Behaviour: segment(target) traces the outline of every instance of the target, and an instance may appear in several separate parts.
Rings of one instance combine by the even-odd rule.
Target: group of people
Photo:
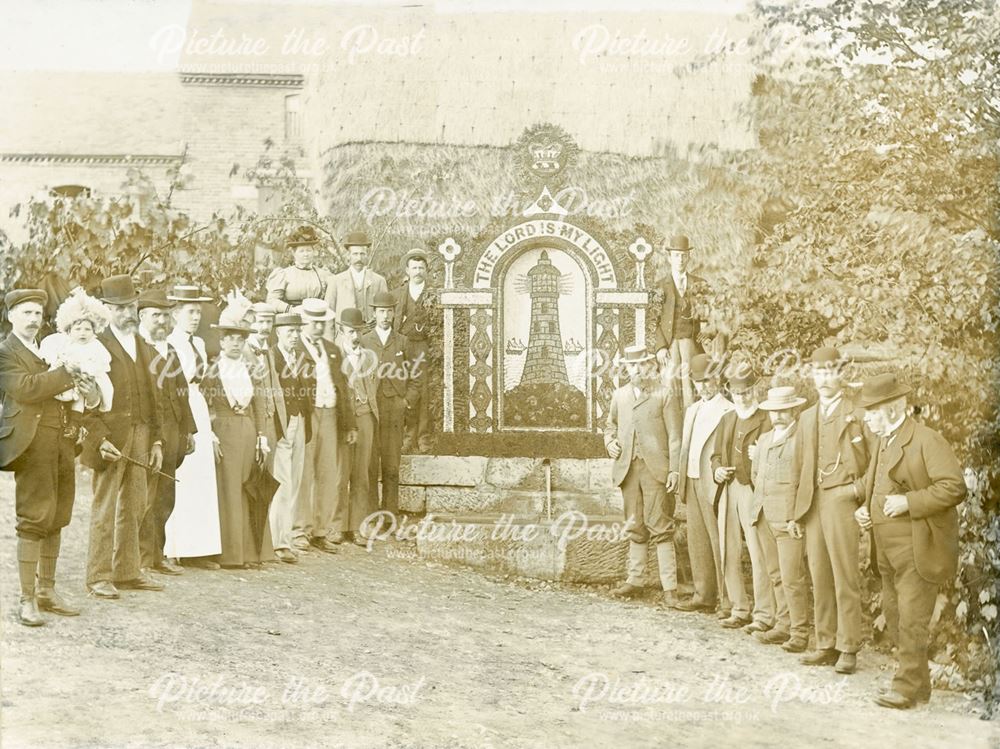
[[[789,653],[804,653],[813,633],[814,649],[800,658],[806,666],[832,666],[839,674],[854,674],[862,638],[862,619],[859,548],[862,530],[872,535],[888,632],[898,648],[899,665],[890,688],[875,698],[881,706],[903,709],[929,699],[931,687],[928,663],[929,628],[939,588],[955,577],[958,555],[957,506],[967,494],[962,469],[945,438],[908,414],[908,388],[892,372],[868,378],[855,396],[845,388],[844,369],[848,361],[833,347],[818,348],[811,357],[811,375],[819,398],[810,407],[792,384],[769,387],[765,400],[758,401],[759,380],[750,365],[731,352],[727,358],[695,353],[688,372],[697,400],[685,408],[679,382],[665,384],[654,355],[643,346],[626,348],[624,360],[630,381],[614,392],[604,436],[609,456],[614,459],[613,480],[621,489],[629,537],[627,580],[613,592],[631,598],[643,590],[649,544],[654,544],[664,605],[677,610],[717,615],[723,628],[741,629],[765,645],[779,645]],[[679,595],[674,540],[676,503],[685,505],[688,551],[694,594],[683,601]],[[746,589],[742,572],[744,543],[752,572],[752,596]],[[813,598],[813,628],[809,626],[809,585]]]
[[[343,240],[350,266],[336,275],[315,264],[317,232],[305,225],[286,242],[295,262],[270,274],[261,303],[235,296],[214,325],[220,353],[212,359],[198,331],[206,298],[194,285],[138,292],[129,276],[106,278],[95,298],[75,289],[54,316],[57,332],[41,340],[47,292],[37,289],[14,289],[3,298],[13,332],[0,344],[0,469],[15,473],[21,624],[43,625],[40,610],[72,617],[80,612],[54,589],[61,530],[70,522],[74,498],[76,457],[95,471],[85,585],[97,599],[118,599],[120,589],[163,590],[153,573],[180,575],[184,566],[243,567],[273,560],[291,564],[309,548],[334,553],[342,542],[366,543],[361,522],[377,508],[397,512],[400,452],[427,447],[427,255],[417,248],[402,258],[407,280],[391,293],[384,278],[369,268],[371,241],[359,231]],[[908,414],[907,388],[891,373],[869,378],[855,397],[845,389],[844,358],[835,348],[819,348],[810,359],[818,400],[810,407],[793,386],[776,384],[759,403],[757,375],[736,356],[699,353],[704,336],[697,306],[705,281],[686,273],[691,244],[681,235],[666,243],[672,272],[661,283],[663,303],[650,353],[645,346],[626,347],[622,363],[629,381],[613,393],[604,438],[630,531],[626,580],[614,593],[630,598],[642,590],[650,543],[654,545],[665,605],[681,611],[715,613],[725,628],[741,628],[763,643],[801,654],[809,647],[809,587],[812,582],[814,647],[801,663],[854,673],[862,638],[859,549],[862,530],[872,534],[888,631],[898,646],[899,666],[890,690],[876,697],[880,705],[902,709],[929,698],[928,631],[939,587],[954,576],[957,563],[957,506],[966,493],[962,470],[946,440]],[[677,504],[685,505],[693,598],[678,596],[674,517]],[[741,575],[744,543],[752,572],[752,596]]]
[[[97,599],[118,599],[122,589],[159,591],[165,588],[156,575],[182,575],[185,566],[247,568],[271,561],[293,564],[310,548],[334,554],[345,541],[365,545],[362,521],[376,509],[398,511],[398,469],[405,435],[410,446],[426,446],[426,322],[423,302],[427,255],[416,248],[403,258],[408,280],[393,292],[367,266],[370,242],[363,233],[350,233],[344,243],[353,265],[333,277],[312,264],[318,237],[311,227],[302,227],[287,241],[296,264],[275,270],[267,281],[267,300],[255,303],[237,293],[211,327],[219,342],[215,357],[198,334],[204,305],[213,300],[195,286],[137,290],[130,275],[105,278],[93,296],[77,288],[57,307],[54,332],[40,339],[49,295],[42,289],[16,289],[3,298],[12,331],[0,345],[0,469],[14,473],[20,587],[19,622],[29,627],[45,624],[41,611],[72,617],[81,612],[54,588],[61,533],[73,515],[76,459],[93,469],[93,502],[87,555],[86,588]]]

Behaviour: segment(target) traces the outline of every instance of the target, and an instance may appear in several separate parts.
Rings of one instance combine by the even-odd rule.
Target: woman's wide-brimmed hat
[[[904,383],[899,382],[895,373],[885,373],[868,378],[863,383],[858,400],[858,405],[867,409],[898,398],[911,392],[912,388]]]
[[[795,386],[780,386],[768,389],[767,399],[758,406],[763,410],[772,411],[779,411],[792,409],[800,406],[806,403],[806,399],[802,397],[797,396]]]

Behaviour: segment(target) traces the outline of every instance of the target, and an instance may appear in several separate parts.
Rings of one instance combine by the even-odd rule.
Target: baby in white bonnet
[[[114,391],[109,375],[111,360],[110,354],[96,336],[106,328],[109,322],[107,312],[103,304],[77,287],[72,290],[69,296],[59,307],[56,314],[56,325],[58,332],[48,336],[41,341],[40,348],[41,356],[53,369],[67,363],[75,365],[84,373],[95,378],[101,397],[100,411],[110,411]],[[84,401],[74,387],[57,396],[60,401],[73,401],[72,410],[83,413]]]

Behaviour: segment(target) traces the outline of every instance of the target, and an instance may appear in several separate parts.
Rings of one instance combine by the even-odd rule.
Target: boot
[[[676,562],[675,548],[672,540],[656,544],[656,549],[660,580],[663,591],[663,604],[670,608],[676,608],[681,602],[677,595]]]
[[[641,589],[641,580],[645,571],[647,560],[647,544],[630,541],[627,565],[627,581],[613,591],[613,595],[627,597],[631,597],[637,594]]]
[[[38,577],[37,604],[41,610],[64,616],[77,616],[80,612],[57,594],[54,589],[55,583],[55,574],[60,546],[61,534],[57,531],[40,542],[40,555],[38,565]]]
[[[34,627],[42,626],[45,622],[38,610],[35,595],[35,573],[38,563],[40,551],[40,542],[36,539],[18,537],[17,553],[20,587],[20,598],[18,612],[18,620],[22,625]]]

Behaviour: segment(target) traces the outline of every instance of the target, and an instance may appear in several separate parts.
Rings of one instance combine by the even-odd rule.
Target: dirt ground
[[[842,678],[829,669],[807,669],[778,647],[760,645],[744,634],[724,631],[708,616],[667,611],[647,602],[620,603],[601,589],[492,578],[468,569],[422,562],[406,544],[379,545],[373,553],[351,546],[334,555],[311,552],[298,566],[270,565],[259,571],[189,571],[181,578],[164,578],[166,592],[124,592],[121,601],[98,601],[82,595],[90,483],[82,480],[73,522],[65,536],[59,587],[84,607],[80,618],[49,617],[47,626],[32,631],[13,619],[17,595],[11,476],[0,475],[0,567],[2,571],[2,747],[454,747],[809,746],[1000,747],[1000,724],[978,720],[978,703],[960,694],[936,691],[929,706],[901,713],[876,707],[870,698],[891,676],[891,661],[864,651],[858,674]]]

